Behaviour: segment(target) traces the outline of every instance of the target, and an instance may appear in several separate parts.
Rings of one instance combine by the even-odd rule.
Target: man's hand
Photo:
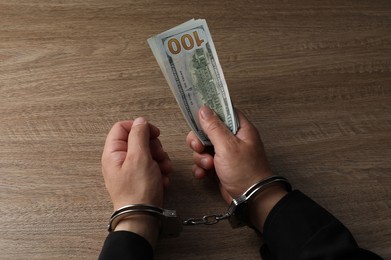
[[[214,146],[215,153],[214,157],[207,153],[203,153],[205,148],[192,131],[187,137],[187,142],[190,148],[194,150],[194,163],[193,170],[195,177],[199,178],[205,176],[206,172],[214,168],[220,181],[223,194],[229,204],[233,197],[238,197],[252,185],[261,179],[265,178],[272,175],[265,154],[262,142],[257,130],[245,117],[242,113],[238,111],[238,116],[240,128],[235,137],[230,131],[212,110],[207,107],[202,107],[199,112],[199,121],[202,128],[209,138]],[[225,195],[230,195],[229,199]]]
[[[138,118],[133,121],[124,121],[116,123],[110,131],[107,137],[102,157],[102,170],[106,187],[113,202],[114,210],[129,204],[151,204],[160,207],[163,205],[163,188],[169,184],[169,179],[168,175],[172,169],[171,162],[167,154],[163,149],[158,137],[160,133],[159,129],[153,125],[148,123],[144,118]],[[115,230],[128,230],[139,234],[143,236],[153,245],[155,244],[159,228],[159,224],[154,217],[141,215],[135,215],[134,217],[120,222]]]
[[[203,178],[209,170],[215,169],[220,182],[220,189],[223,197],[229,204],[235,198],[241,195],[251,186],[260,180],[272,175],[265,153],[261,139],[257,130],[240,111],[237,111],[240,127],[236,135],[233,135],[226,126],[210,108],[206,107],[201,107],[199,113],[199,121],[202,129],[211,141],[214,147],[215,155],[204,152],[205,148],[193,132],[189,133],[186,140],[188,145],[194,152],[193,158],[195,163],[193,166],[193,172],[196,178]],[[252,205],[256,205],[252,211],[254,218],[254,225],[261,231],[264,221],[271,209],[286,193],[280,186],[274,186],[265,191],[253,201]],[[266,201],[262,200],[266,197],[262,195],[268,195]],[[263,204],[257,202],[261,200]]]

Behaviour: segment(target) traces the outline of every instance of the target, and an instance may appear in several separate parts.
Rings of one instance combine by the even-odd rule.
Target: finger
[[[206,174],[206,172],[203,168],[199,167],[195,164],[192,167],[192,172],[195,178],[197,179],[201,179],[205,178]]]
[[[204,106],[199,109],[199,118],[200,124],[202,129],[211,141],[213,145],[217,148],[221,146],[223,147],[227,140],[235,138],[235,137],[232,133],[227,127],[220,119],[215,112],[208,107]]]
[[[153,159],[157,162],[161,172],[163,175],[167,175],[172,172],[172,164],[170,159],[168,155],[164,150],[160,141],[158,138],[156,138],[150,140],[150,148],[151,154]]]
[[[158,138],[160,134],[160,129],[154,125],[150,123],[148,123],[150,128],[150,139]]]
[[[152,157],[157,162],[169,159],[169,157],[167,153],[164,150],[159,139],[157,138],[150,140],[150,149]]]
[[[127,121],[122,121],[115,123],[109,132],[106,138],[105,144],[104,151],[109,153],[115,151],[121,150],[122,151],[126,151],[127,147],[127,142],[129,133],[133,123],[133,120],[129,120]]]
[[[127,140],[129,132],[134,121],[123,121],[115,123],[109,132],[107,137],[105,143],[101,159],[103,166],[110,164],[114,166],[121,166],[126,157],[127,147]]]
[[[130,156],[135,154],[133,153],[137,153],[140,155],[150,155],[149,145],[150,139],[150,127],[148,123],[145,118],[141,117],[139,117],[134,120],[128,139],[128,155]]]
[[[163,146],[159,138],[154,138],[155,141],[156,139],[156,141],[158,145],[158,146],[163,147]],[[151,137],[151,139],[152,139],[152,138]]]
[[[214,165],[213,157],[209,154],[204,153],[202,154],[197,153],[193,153],[193,160],[195,164],[202,168],[206,170],[210,170],[213,169]]]
[[[105,143],[104,152],[111,153],[109,152],[118,151],[127,151],[127,144],[129,133],[131,130],[134,121],[132,120],[125,120],[127,121],[122,121],[115,123],[109,132],[106,139]],[[150,128],[150,138],[157,138],[160,134],[160,130],[155,126],[151,124],[149,124]]]
[[[255,126],[251,123],[243,113],[237,109],[235,109],[237,113],[240,126],[239,130],[236,135],[236,137],[243,141],[251,140],[255,140],[259,138],[260,138],[258,131]]]
[[[164,188],[167,188],[168,187],[170,183],[170,179],[169,176],[165,175],[166,176],[162,176],[162,179]]]
[[[187,136],[186,138],[186,142],[189,147],[194,151],[200,153],[204,150],[205,147],[204,146],[192,130]]]
[[[168,159],[169,160],[165,160],[158,163],[160,170],[163,175],[168,175],[172,172],[173,168],[172,166],[172,162]]]

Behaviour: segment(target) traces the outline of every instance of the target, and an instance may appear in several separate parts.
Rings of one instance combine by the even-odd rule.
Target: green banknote
[[[204,145],[210,145],[211,143],[207,136],[202,131],[198,121],[198,111],[200,107],[205,105],[213,109],[234,135],[239,127],[237,118],[233,108],[227,86],[207,24],[205,20],[201,19],[195,20],[193,19],[189,21],[148,39],[148,42],[159,65],[170,87],[187,122],[191,128]]]

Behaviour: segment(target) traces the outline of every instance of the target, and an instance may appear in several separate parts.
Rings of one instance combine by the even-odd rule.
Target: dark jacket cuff
[[[127,259],[135,259],[133,260],[141,259],[145,260],[153,259],[153,248],[146,239],[139,235],[131,232],[125,231],[116,231],[109,234],[106,239],[100,255],[98,260],[104,260],[108,259],[112,260]]]
[[[264,237],[265,243],[261,250],[261,254],[264,260],[273,259],[382,259],[370,252],[358,247],[356,242],[347,228],[331,214],[301,192],[296,190],[288,194],[277,203],[268,216],[264,225]]]

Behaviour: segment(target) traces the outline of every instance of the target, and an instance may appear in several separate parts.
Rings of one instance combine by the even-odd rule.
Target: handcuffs
[[[114,212],[111,216],[108,228],[109,233],[113,231],[120,221],[126,219],[135,214],[145,214],[157,217],[161,222],[161,226],[160,237],[162,238],[179,236],[184,226],[203,224],[208,225],[212,225],[217,223],[222,220],[228,219],[232,228],[237,228],[249,225],[248,207],[248,203],[255,195],[269,187],[271,184],[278,183],[284,184],[287,191],[290,192],[292,189],[290,184],[286,178],[277,175],[273,175],[258,182],[253,185],[239,197],[233,200],[225,214],[216,214],[206,215],[201,218],[191,218],[184,220],[181,219],[175,210],[165,209],[151,205],[145,204],[133,204],[122,207]]]

